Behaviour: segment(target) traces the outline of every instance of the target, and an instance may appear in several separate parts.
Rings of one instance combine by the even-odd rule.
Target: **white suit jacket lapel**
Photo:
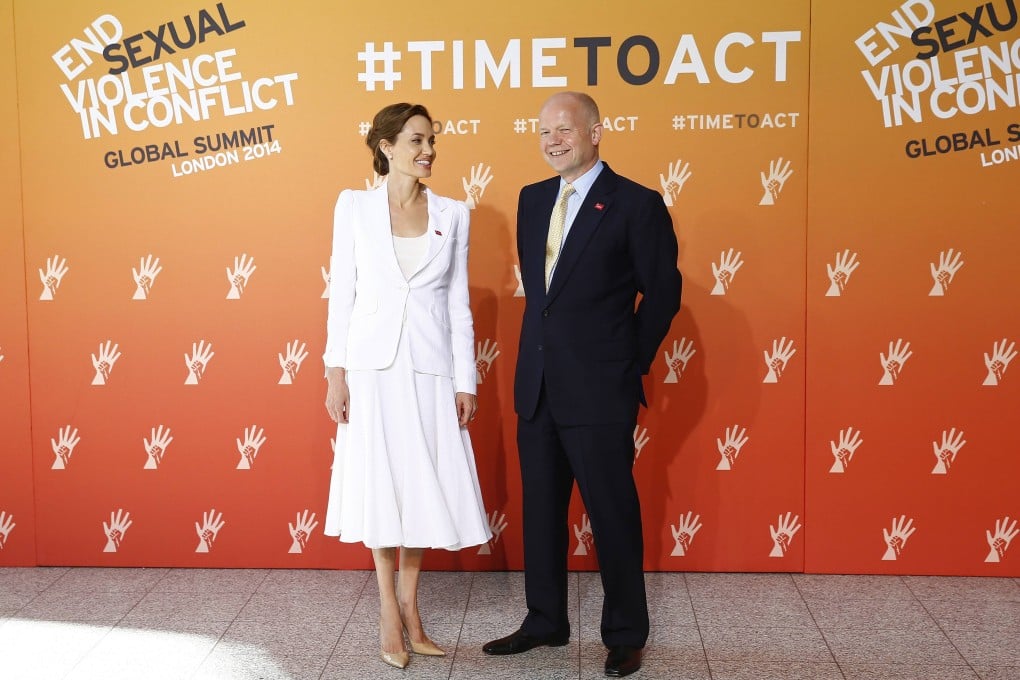
[[[370,225],[369,230],[372,236],[373,246],[377,249],[391,276],[395,276],[403,282],[404,278],[399,265],[394,248],[386,182],[383,182],[380,186],[368,192],[370,204],[370,215],[378,215],[378,224]]]
[[[426,189],[428,204],[427,249],[425,255],[415,271],[415,275],[424,269],[438,254],[449,237],[453,227],[450,217],[455,213],[447,209],[446,201],[440,201],[430,190]]]

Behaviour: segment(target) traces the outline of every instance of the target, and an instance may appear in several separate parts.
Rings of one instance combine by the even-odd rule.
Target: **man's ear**
[[[603,126],[601,123],[597,123],[591,127],[591,140],[593,144],[597,146],[600,142],[603,130]]]

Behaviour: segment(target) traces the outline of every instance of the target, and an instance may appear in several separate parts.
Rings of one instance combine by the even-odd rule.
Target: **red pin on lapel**
[[[602,203],[596,203],[594,206],[595,209],[600,210],[600,211],[604,209],[604,204]]]
[[[442,232],[438,230],[435,230],[435,234],[439,236],[442,236]]]

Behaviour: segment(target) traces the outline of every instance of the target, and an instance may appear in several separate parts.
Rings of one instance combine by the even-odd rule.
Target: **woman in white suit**
[[[404,630],[415,654],[444,655],[424,632],[417,606],[418,579],[424,548],[458,549],[487,542],[491,535],[482,501],[467,426],[477,409],[473,326],[467,280],[469,213],[465,204],[434,194],[420,182],[430,177],[436,156],[432,120],[424,106],[400,103],[386,107],[376,115],[366,141],[372,152],[375,171],[387,181],[369,191],[343,190],[335,207],[325,362],[328,385],[326,407],[338,428],[325,531],[345,542],[361,542],[372,549],[381,598],[380,625],[381,656],[386,663],[403,669],[409,662],[403,634]],[[396,549],[400,547],[398,583],[395,589]]]

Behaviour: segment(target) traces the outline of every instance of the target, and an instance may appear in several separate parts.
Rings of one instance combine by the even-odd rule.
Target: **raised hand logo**
[[[841,296],[847,285],[849,278],[859,265],[856,252],[852,253],[848,250],[844,250],[842,254],[837,251],[835,259],[835,266],[827,263],[826,266],[830,285],[825,296]]]
[[[331,278],[330,277],[330,271],[324,266],[320,266],[320,270],[321,274],[324,284],[324,288],[322,293],[320,297],[322,299],[329,299],[329,290]]]
[[[770,533],[774,544],[772,549],[769,554],[769,557],[782,557],[786,555],[794,536],[801,527],[799,520],[799,515],[793,515],[791,520],[792,512],[787,512],[785,516],[781,515],[778,516],[777,527],[770,525]]]
[[[289,532],[292,538],[292,543],[288,553],[294,554],[303,553],[312,532],[318,525],[315,513],[311,513],[307,508],[303,512],[296,513],[296,519],[295,523],[288,523]]]
[[[636,425],[633,433],[633,437],[635,452],[634,463],[639,459],[644,448],[650,440],[650,436],[648,434],[647,428]]]
[[[497,342],[485,338],[484,342],[479,342],[476,361],[476,379],[478,384],[482,384],[491,369],[493,363],[500,353],[497,347]]]
[[[261,447],[266,441],[263,429],[254,424],[251,427],[244,430],[244,438],[243,442],[239,437],[235,439],[238,451],[240,454],[240,459],[236,467],[239,470],[251,470]]]
[[[46,270],[38,269],[39,274],[42,284],[42,289],[39,300],[49,301],[54,299],[56,292],[68,270],[66,258],[62,258],[58,255],[54,255],[52,258],[48,258],[46,262]]]
[[[108,340],[105,344],[100,343],[99,348],[99,354],[98,359],[95,353],[91,355],[92,363],[95,370],[95,375],[91,383],[93,386],[101,386],[106,384],[109,379],[116,361],[120,358],[119,345]]]
[[[690,550],[695,534],[701,529],[700,515],[694,515],[692,510],[687,512],[686,516],[681,514],[677,525],[670,525],[675,544],[670,556],[686,556]]]
[[[942,441],[940,445],[937,440],[933,442],[933,449],[936,460],[936,462],[931,474],[947,474],[950,467],[955,462],[955,458],[960,449],[966,444],[963,431],[957,432],[954,427],[951,430],[942,432]]]
[[[844,473],[846,469],[853,457],[857,449],[863,442],[860,431],[855,431],[851,426],[846,429],[840,431],[838,443],[830,440],[830,444],[834,461],[829,471],[831,473]]]
[[[216,510],[212,508],[209,512],[203,513],[203,521],[201,525],[195,521],[196,532],[200,540],[195,550],[196,553],[207,553],[211,551],[214,542],[225,523],[222,517],[222,513],[217,514]]]
[[[186,365],[188,369],[188,375],[184,384],[189,385],[194,385],[198,384],[205,374],[206,367],[214,354],[211,343],[206,343],[203,339],[197,343],[193,343],[192,354],[185,353],[184,357]]]
[[[996,520],[994,535],[990,530],[986,530],[986,538],[990,548],[989,552],[984,561],[991,563],[999,563],[1004,557],[1010,543],[1020,531],[1017,527],[1017,520],[1014,519],[1010,524],[1010,516],[1005,516],[1000,520]],[[2,515],[0,515],[0,524],[2,524]]]
[[[494,510],[488,516],[489,527],[492,533],[492,538],[487,542],[480,546],[477,555],[490,555],[493,551],[500,540],[503,532],[508,525],[506,518],[505,513],[500,514],[498,510]]]
[[[913,518],[908,519],[905,515],[901,515],[898,520],[895,516],[892,520],[891,531],[883,528],[883,534],[887,548],[881,560],[892,561],[896,561],[901,554],[906,542],[917,529],[913,526]]]
[[[162,270],[158,257],[155,258],[150,254],[145,257],[140,259],[139,269],[132,268],[133,277],[136,284],[136,288],[132,298],[134,300],[146,300],[149,296],[156,277]]]
[[[147,456],[143,469],[158,469],[162,462],[164,456],[169,445],[173,440],[170,429],[161,425],[151,429],[150,438],[143,438],[144,445]]]
[[[62,470],[66,468],[70,461],[74,449],[80,441],[77,428],[72,429],[71,425],[68,425],[58,431],[58,435],[57,439],[51,438],[51,446],[55,456],[51,469],[56,470]]]
[[[226,299],[239,299],[242,295],[247,286],[249,279],[256,269],[253,257],[249,258],[246,254],[243,253],[239,256],[234,258],[234,268],[226,267],[226,273],[230,286]]]
[[[12,531],[16,526],[13,515],[9,514],[4,511],[0,511],[0,550],[4,549],[9,539],[9,537]]]
[[[109,523],[103,522],[104,533],[107,539],[103,552],[117,552],[122,543],[126,532],[132,523],[129,512],[125,512],[123,509],[119,509],[115,512],[111,511]]]
[[[663,382],[668,384],[677,383],[681,379],[689,361],[696,352],[693,341],[684,337],[677,341],[673,342],[673,352],[664,351],[664,357],[668,369],[668,373]]]
[[[588,556],[594,549],[594,541],[590,521],[588,515],[584,512],[581,519],[581,525],[573,524],[574,533],[578,543],[573,553],[576,556]]]
[[[990,357],[986,352],[984,358],[988,372],[982,384],[986,386],[997,386],[1004,376],[1009,364],[1017,355],[1015,348],[1015,343],[1003,338],[1001,342],[997,342],[993,343],[993,351]],[[1007,341],[1009,344],[1007,348]]]
[[[377,188],[383,184],[386,179],[386,175],[380,175],[376,172],[373,171],[373,178],[365,180],[366,190],[372,190]]]
[[[292,384],[299,370],[301,364],[309,354],[306,350],[306,346],[303,342],[298,347],[299,340],[295,339],[292,343],[288,343],[286,347],[286,357],[283,353],[278,353],[278,358],[282,371],[278,384],[284,385],[288,385]]]
[[[493,178],[491,174],[491,167],[487,167],[482,163],[477,164],[479,165],[471,167],[470,180],[466,177],[462,178],[463,187],[466,195],[465,202],[470,209],[476,208],[480,203],[486,188]]]
[[[734,425],[725,431],[725,440],[717,438],[717,447],[721,457],[717,465],[716,470],[731,470],[737,459],[743,446],[746,444],[749,438],[746,434],[746,428],[742,428],[738,425]]]
[[[727,251],[720,252],[720,264],[711,263],[714,278],[716,279],[716,283],[710,294],[713,295],[725,295],[729,288],[738,270],[743,264],[740,251],[734,253],[734,249],[732,247]]]
[[[765,363],[768,369],[765,377],[762,383],[778,383],[786,367],[789,360],[796,352],[793,346],[793,340],[788,340],[785,336],[781,338],[773,340],[771,354],[766,350],[763,351]]]
[[[680,158],[674,163],[670,163],[667,174],[660,173],[660,183],[662,187],[663,198],[666,205],[670,207],[674,206],[686,181],[691,177],[692,173],[689,169],[689,163],[684,163]]]
[[[514,293],[514,297],[525,297],[525,293],[522,280],[522,276],[519,264],[514,264],[513,267],[516,282],[517,286]]]
[[[767,177],[764,171],[760,172],[761,181],[764,191],[763,195],[759,202],[759,205],[774,205],[779,198],[781,192],[786,182],[793,173],[793,171],[790,167],[790,160],[783,164],[783,158],[779,157],[776,161],[771,161],[769,167],[769,173]]]
[[[909,342],[905,342],[901,339],[897,339],[895,344],[890,340],[888,351],[888,356],[884,353],[880,353],[880,361],[883,368],[883,374],[878,384],[883,386],[894,385],[898,380],[904,364],[912,355]]]
[[[944,296],[948,291],[949,286],[958,270],[962,267],[964,263],[961,259],[963,253],[955,252],[951,247],[949,250],[940,252],[938,266],[934,262],[930,264],[931,273],[933,280],[933,285],[928,296]]]

